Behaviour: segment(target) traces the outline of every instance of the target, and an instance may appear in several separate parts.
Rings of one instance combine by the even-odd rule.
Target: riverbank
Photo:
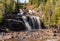
[[[53,33],[52,29],[43,29],[45,30],[40,30],[28,31],[15,32],[13,32],[5,33],[4,38],[5,41],[56,41],[60,40],[60,33]],[[0,41],[2,40],[2,36],[0,32]],[[53,35],[57,34],[56,35],[56,36]]]

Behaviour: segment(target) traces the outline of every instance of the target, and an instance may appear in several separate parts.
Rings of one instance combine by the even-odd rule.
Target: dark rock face
[[[43,22],[41,20],[41,25],[42,29],[45,29],[46,28]]]
[[[9,29],[12,31],[17,31],[26,30],[26,28],[23,22],[20,22],[11,20],[9,21],[9,20],[4,22],[6,22],[6,25],[8,28]]]

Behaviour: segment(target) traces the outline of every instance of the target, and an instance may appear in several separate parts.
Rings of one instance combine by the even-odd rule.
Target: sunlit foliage
[[[3,14],[7,14],[10,13],[8,14],[15,12],[16,8],[16,2],[13,0],[1,0],[0,3],[0,23],[3,18]]]
[[[44,15],[44,21],[43,21],[45,25],[51,26],[49,25],[55,25],[59,26],[60,24],[60,0],[33,0],[35,1],[31,3],[34,3],[35,6],[38,6],[37,9],[42,11]],[[39,7],[38,5],[39,3]],[[39,1],[39,2],[38,3],[38,1]]]
[[[35,7],[34,10],[36,7],[37,10],[41,10],[43,12],[44,16],[44,20],[43,21],[45,25],[55,25],[60,26],[60,0],[29,0],[31,1],[27,4],[32,5],[36,6]],[[9,13],[7,12],[11,13],[15,11],[16,9],[16,2],[15,2],[12,0],[3,0],[1,1],[0,2],[0,22],[2,20],[3,16],[1,16],[5,13]],[[5,10],[6,10],[6,11],[5,12]]]

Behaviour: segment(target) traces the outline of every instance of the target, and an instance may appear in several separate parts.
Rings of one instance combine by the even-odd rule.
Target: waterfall
[[[39,29],[41,29],[41,23],[39,22],[41,22],[39,17],[37,16],[32,16],[28,15],[30,16],[22,16],[22,18],[24,22],[27,29],[28,30]],[[24,10],[20,9],[20,13],[24,13],[23,12],[23,11]],[[31,12],[31,11],[30,10],[30,12]],[[23,15],[24,14],[22,14],[22,15]]]
[[[31,30],[31,28],[27,20],[26,16],[22,16],[24,22],[27,28],[27,30]]]
[[[40,18],[36,16],[29,16],[29,23],[32,29],[41,29],[41,27]]]
[[[36,29],[40,29],[38,28],[39,26],[38,25],[36,16],[32,16],[32,18],[34,21],[34,28]]]
[[[37,16],[32,16],[28,15],[30,16],[24,15],[20,15],[22,16],[17,16],[19,17],[18,20],[14,18],[12,19],[8,19],[6,20],[8,27],[9,27],[13,30],[24,30],[24,29],[29,31],[39,29],[41,29],[41,22],[39,17]],[[13,28],[12,29],[12,27],[13,27]]]
[[[32,29],[35,29],[35,24],[34,26],[35,22],[33,18],[33,16],[30,16],[30,18],[32,22],[31,25],[32,23]]]
[[[40,29],[41,27],[40,18],[36,16],[32,16],[35,23],[36,24],[34,24],[36,28]]]
[[[39,28],[40,30],[41,28],[40,18],[38,17],[36,17]]]

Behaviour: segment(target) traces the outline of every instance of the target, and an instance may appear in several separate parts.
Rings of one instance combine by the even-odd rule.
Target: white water
[[[11,28],[12,27],[12,23],[9,22],[11,21],[21,23],[22,23],[26,26],[26,30],[30,30],[41,29],[41,22],[39,17],[35,16],[22,16],[23,21],[18,20],[14,19],[8,19],[8,23]],[[22,27],[24,26],[19,25]],[[29,21],[28,18],[27,17],[29,17]],[[9,23],[10,23],[11,24],[9,24]]]
[[[30,19],[32,19],[28,21],[32,21],[32,27],[34,30],[37,26],[38,29],[42,29],[41,28],[40,18],[36,16],[29,16]],[[37,25],[36,26],[36,24],[37,24]]]
[[[24,22],[27,28],[27,30],[31,30],[31,27],[28,22],[26,16],[22,16]]]
[[[28,16],[30,18],[28,22],[27,16],[23,16],[22,17],[22,18],[24,22],[27,29],[28,30],[37,29],[41,29],[41,27],[40,18],[37,16]],[[24,10],[20,9],[20,13],[23,15],[23,11]],[[32,13],[31,9],[29,12]]]
[[[33,29],[35,29],[35,23],[33,17],[34,16],[30,16],[31,19],[33,24]]]
[[[36,16],[33,16],[34,20],[37,21],[38,25],[37,25],[39,28],[40,30],[41,28],[40,18]]]
[[[38,17],[36,17],[39,28],[40,30],[41,28],[40,18]]]

